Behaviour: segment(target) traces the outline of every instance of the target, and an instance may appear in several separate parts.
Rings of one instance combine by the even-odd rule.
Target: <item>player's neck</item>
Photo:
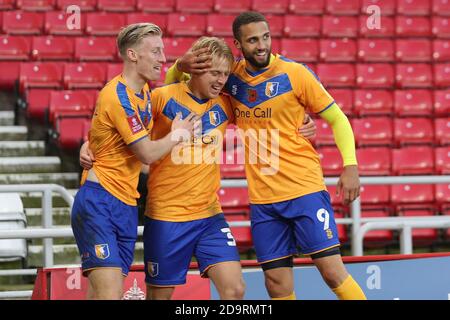
[[[141,93],[144,86],[145,86],[146,82],[135,70],[132,70],[132,67],[125,64],[124,67],[122,75],[125,81],[127,86],[136,93]]]
[[[190,80],[186,82],[187,87],[188,87],[191,92],[192,95],[201,100],[207,99],[207,97],[204,97],[200,90],[198,90],[196,85],[195,84],[195,80],[191,79]]]

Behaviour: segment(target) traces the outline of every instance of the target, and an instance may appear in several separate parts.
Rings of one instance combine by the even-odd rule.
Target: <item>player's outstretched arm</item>
[[[212,65],[211,61],[212,57],[208,52],[209,48],[202,48],[193,51],[191,50],[188,51],[180,58],[167,70],[165,78],[165,84],[169,84],[181,81],[186,81],[190,79],[191,74],[200,74],[206,72]]]
[[[360,185],[355,148],[355,141],[352,129],[348,119],[335,102],[332,106],[319,114],[330,126],[332,129],[336,144],[340,152],[343,162],[344,168],[337,185],[337,195],[342,194],[344,203],[348,204],[357,198],[360,193]]]

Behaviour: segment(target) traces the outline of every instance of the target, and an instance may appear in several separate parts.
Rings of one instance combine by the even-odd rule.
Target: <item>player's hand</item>
[[[305,114],[305,117],[302,125],[298,130],[300,134],[304,137],[308,139],[313,139],[316,135],[316,125],[312,118],[307,114]]]
[[[343,172],[340,177],[337,185],[336,194],[338,196],[343,195],[343,204],[347,205],[356,199],[360,194],[360,183],[358,169],[356,165],[350,165],[344,167]]]
[[[177,60],[176,66],[178,70],[185,73],[194,74],[201,74],[207,71],[211,68],[212,64],[211,62],[212,58],[208,48],[203,48],[192,51],[190,50],[183,55],[182,57]]]
[[[87,140],[82,146],[80,150],[80,158],[79,160],[82,167],[87,170],[91,169],[95,160],[95,157],[91,150],[89,148],[89,143]]]
[[[191,137],[195,130],[198,130],[199,123],[200,117],[194,113],[190,113],[184,120],[180,111],[176,115],[176,116],[172,122],[171,131],[172,129],[172,138],[176,141],[182,142],[183,141],[189,141]]]

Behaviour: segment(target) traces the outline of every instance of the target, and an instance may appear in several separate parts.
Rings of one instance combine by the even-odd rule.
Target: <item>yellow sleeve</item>
[[[177,64],[177,60],[167,71],[165,76],[165,80],[164,82],[165,84],[169,84],[182,81],[186,81],[190,79],[190,74],[184,73],[178,70],[176,66]]]
[[[332,129],[336,144],[340,152],[343,162],[343,166],[353,165],[357,165],[357,162],[355,148],[355,141],[352,129],[349,120],[336,103],[334,103],[329,107],[318,114],[329,124]]]

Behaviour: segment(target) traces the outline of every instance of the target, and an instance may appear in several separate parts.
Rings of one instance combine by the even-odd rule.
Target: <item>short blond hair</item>
[[[148,36],[158,36],[162,37],[163,33],[159,26],[152,23],[135,23],[127,26],[120,31],[117,37],[117,46],[121,57],[124,58],[126,57],[126,50],[131,47],[138,46],[142,39]]]
[[[215,57],[220,58],[224,58],[230,62],[230,69],[234,62],[234,57],[231,49],[225,41],[226,40],[215,37],[202,37],[193,44],[191,50],[195,50],[203,48],[209,48],[209,54],[211,54],[213,58]]]

